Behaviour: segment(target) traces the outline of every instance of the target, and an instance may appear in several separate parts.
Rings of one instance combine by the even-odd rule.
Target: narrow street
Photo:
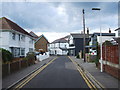
[[[50,64],[42,71],[36,76],[26,84],[21,88],[89,88],[84,80],[75,66],[67,56],[58,56],[58,58]]]

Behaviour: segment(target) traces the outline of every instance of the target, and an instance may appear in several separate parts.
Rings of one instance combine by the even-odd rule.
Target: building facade
[[[39,51],[37,52],[43,51],[44,52],[48,52],[48,43],[49,43],[45,36],[43,35],[41,35],[35,42],[35,51]]]
[[[114,31],[118,31],[118,37],[120,37],[120,27],[118,28]]]
[[[115,33],[101,33],[101,35],[100,37],[100,33],[93,33],[89,40],[89,45],[92,47],[96,47],[97,43],[98,43],[99,46],[101,42],[101,38],[102,39],[102,43],[106,41],[110,41],[115,37]]]
[[[3,16],[0,20],[0,26],[1,24],[0,29],[0,43],[1,41],[0,46],[0,48],[3,48],[9,50],[14,56],[15,57],[22,57],[27,56],[25,55],[29,52],[33,52],[34,50],[34,40],[32,36],[26,31],[15,23],[8,19],[4,17]]]
[[[48,45],[49,53],[52,55],[67,55],[68,54],[68,50],[67,50],[69,46],[68,41],[68,37],[63,37],[65,38],[61,38],[54,41]]]
[[[69,41],[69,50],[68,48],[69,52],[69,55],[77,56],[79,53],[79,52],[83,52],[84,46],[84,34],[75,33],[71,33],[73,34],[70,34]],[[85,37],[86,45],[89,39],[89,36],[92,34],[85,34]]]
[[[96,49],[99,44],[100,46],[101,41],[103,43],[106,41],[112,41],[115,36],[115,33],[114,33],[108,32],[110,33],[101,33],[101,35],[100,37],[100,33],[93,33],[90,38],[88,42],[89,42],[89,46],[87,46],[89,49],[89,53],[92,55],[97,55],[97,50]]]

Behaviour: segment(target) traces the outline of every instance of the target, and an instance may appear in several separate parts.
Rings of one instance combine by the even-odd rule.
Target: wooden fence
[[[17,61],[10,63],[6,64],[2,64],[2,76],[4,77],[8,75],[21,69],[29,66],[34,64],[35,62],[35,60],[31,60],[33,59],[29,60],[23,60]]]

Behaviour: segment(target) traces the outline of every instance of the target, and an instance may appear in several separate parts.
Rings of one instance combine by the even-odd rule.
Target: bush
[[[79,53],[76,57],[76,58],[80,58],[79,55]]]
[[[13,57],[12,53],[5,49],[1,48],[0,47],[0,52],[2,55],[2,60],[4,63],[12,61]]]
[[[26,54],[28,55],[25,57],[29,60],[35,60],[35,53],[34,52],[30,52]]]

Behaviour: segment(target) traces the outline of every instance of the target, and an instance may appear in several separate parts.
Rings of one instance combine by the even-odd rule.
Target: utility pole
[[[84,36],[83,43],[84,41],[83,49],[84,47],[83,52],[84,62],[86,62],[85,53],[85,48],[86,44],[85,37],[85,15],[84,17],[85,13],[83,8],[83,26]]]

